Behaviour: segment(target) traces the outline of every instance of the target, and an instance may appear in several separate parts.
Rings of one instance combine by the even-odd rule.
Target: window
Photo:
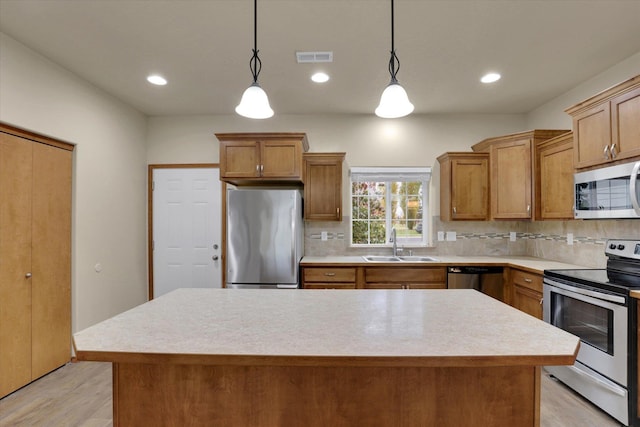
[[[390,241],[392,229],[396,229],[397,244],[411,246],[426,246],[428,233],[424,216],[427,211],[428,185],[432,168],[354,168],[350,169],[351,205],[352,209],[351,222],[351,244],[355,246],[392,246]]]

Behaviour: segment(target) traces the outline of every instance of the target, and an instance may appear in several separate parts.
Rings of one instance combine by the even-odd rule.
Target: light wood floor
[[[111,363],[80,362],[67,365],[0,400],[0,426],[30,426],[101,427],[112,426]],[[621,426],[615,420],[562,384],[546,375],[543,370],[541,397],[541,427],[606,427]]]

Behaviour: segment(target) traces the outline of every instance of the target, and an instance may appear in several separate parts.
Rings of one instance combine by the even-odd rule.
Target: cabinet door
[[[451,165],[451,218],[454,220],[487,220],[489,211],[489,202],[488,159],[476,158],[474,159],[453,159]]]
[[[317,155],[315,153],[305,155],[304,164],[305,219],[313,221],[342,221],[342,165],[344,154],[337,156]]]
[[[492,219],[531,219],[532,204],[531,138],[509,142],[492,144],[491,149],[491,195]]]
[[[32,238],[32,379],[36,379],[45,374],[61,366],[70,360],[71,333],[71,190],[72,152],[42,144],[33,144],[33,213]]]
[[[280,141],[276,140],[269,140],[267,141],[262,141],[260,145],[261,149],[260,153],[261,161],[261,178],[293,178],[302,179],[302,154],[300,141],[284,140]]]
[[[539,185],[540,197],[539,203],[540,213],[540,219],[573,219],[574,215],[573,208],[574,203],[573,174],[573,146],[570,138],[563,144],[541,148],[538,153],[540,181]]]
[[[614,159],[620,159],[640,156],[640,88],[637,88],[612,99],[611,104],[612,135],[611,146],[613,153]]]
[[[609,145],[611,141],[611,124],[610,103],[606,102],[588,109],[573,117],[574,145],[574,167],[581,168],[605,163],[610,160]]]
[[[32,289],[31,278],[27,277],[31,270],[32,179],[32,149],[33,143],[15,136],[0,132],[0,229],[2,234],[0,241],[0,398],[31,381],[31,295]]]
[[[542,293],[536,291],[526,287],[514,283],[514,289],[513,306],[518,309],[539,319],[542,319]]]
[[[221,178],[256,178],[260,176],[260,147],[258,142],[254,141],[220,141],[220,174]]]

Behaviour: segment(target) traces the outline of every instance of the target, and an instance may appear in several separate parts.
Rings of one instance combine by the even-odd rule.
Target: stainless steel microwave
[[[640,175],[640,161],[576,173],[574,177],[574,193],[575,199],[574,218],[582,219],[640,218]]]

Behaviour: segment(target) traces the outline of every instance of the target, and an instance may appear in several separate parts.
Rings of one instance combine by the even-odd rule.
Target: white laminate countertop
[[[572,364],[579,344],[578,338],[473,290],[281,290],[179,289],[74,334],[74,343],[78,359],[145,363],[148,359],[160,364],[164,358],[172,363],[263,365],[273,364],[333,366],[486,366]]]
[[[410,263],[408,262],[392,262],[388,263],[378,262],[368,262],[364,260],[362,256],[305,256],[301,261],[301,266],[328,265],[337,264],[372,266],[413,266],[417,265],[426,266],[450,266],[499,265],[517,267],[534,271],[542,274],[544,270],[551,269],[583,269],[588,267],[527,256],[450,256],[431,255],[439,261],[431,262]]]

